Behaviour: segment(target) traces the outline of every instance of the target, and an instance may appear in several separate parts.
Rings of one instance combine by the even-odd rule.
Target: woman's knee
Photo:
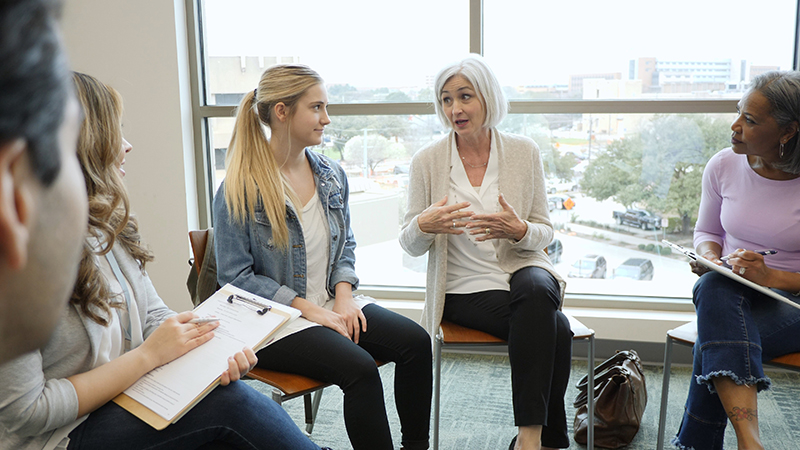
[[[723,307],[728,304],[738,307],[742,296],[735,291],[742,285],[720,274],[714,273],[707,273],[700,277],[693,288],[693,301],[699,314],[702,314],[702,310],[705,305],[711,305],[716,310]]]
[[[220,386],[213,390],[203,402],[199,404],[200,413],[209,418],[216,415],[220,425],[226,423],[237,423],[242,420],[250,421],[255,414],[261,417],[279,417],[285,413],[278,404],[246,383],[240,380],[232,383],[227,386]]]
[[[416,357],[418,357],[429,362],[432,360],[432,355],[431,338],[427,331],[416,323],[412,322],[410,326],[404,331],[404,338],[410,354]]]
[[[341,379],[338,385],[345,391],[357,384],[376,384],[380,385],[380,376],[376,362],[365,350],[353,356],[346,361],[342,363],[340,375]]]
[[[557,309],[561,304],[560,286],[557,281],[550,272],[542,268],[536,267],[526,267],[519,270],[512,275],[510,282],[511,295],[512,299],[522,299],[552,306]]]

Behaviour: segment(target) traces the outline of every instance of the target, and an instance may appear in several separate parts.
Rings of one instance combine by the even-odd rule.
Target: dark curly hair
[[[61,2],[56,0],[2,0],[0,4],[0,145],[21,138],[26,141],[33,172],[44,185],[49,186],[59,173],[61,163],[58,142],[58,131],[63,120],[69,85],[69,69],[57,26],[57,20],[60,15]]]

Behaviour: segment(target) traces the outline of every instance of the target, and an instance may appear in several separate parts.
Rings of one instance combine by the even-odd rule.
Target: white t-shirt
[[[306,300],[314,303],[329,310],[333,309],[334,299],[329,296],[327,289],[328,266],[330,257],[330,233],[329,224],[322,203],[316,194],[303,208],[301,223],[306,253]],[[320,325],[301,316],[280,330],[269,343],[273,343],[289,335],[314,326]],[[372,302],[367,296],[354,296],[355,303],[361,308]]]
[[[323,208],[318,196],[314,195],[308,203],[304,206],[302,216],[302,227],[306,250],[306,299],[318,305],[323,306],[329,298],[326,286],[327,278],[327,267],[330,256],[330,232]]]
[[[448,236],[446,293],[464,294],[489,290],[510,290],[510,276],[500,268],[495,247],[496,240],[492,239],[481,242],[474,240],[478,235],[470,235],[467,228],[463,228],[464,234]],[[451,160],[450,185],[447,204],[451,205],[466,201],[472,203],[467,209],[478,214],[493,213],[502,211],[498,201],[499,191],[499,164],[495,141],[492,140],[487,168],[480,186],[472,186],[467,175],[453,139],[451,143]]]

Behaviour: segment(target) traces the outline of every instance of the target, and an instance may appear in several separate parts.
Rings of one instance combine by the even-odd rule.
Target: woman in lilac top
[[[800,81],[800,72],[769,72],[754,79],[737,107],[738,115],[732,125],[732,147],[721,151],[710,160],[704,171],[701,203],[694,238],[696,253],[720,265],[724,256],[734,272],[753,282],[770,288],[800,304],[800,210]],[[682,449],[722,449],[724,431],[728,421],[734,426],[739,449],[764,449],[759,437],[757,403],[757,392],[769,388],[771,380],[763,374],[762,362],[785,354],[800,351],[800,310],[771,298],[731,279],[693,264],[693,271],[701,276],[694,288],[693,298],[698,318],[698,338],[694,347],[693,377],[681,426],[673,444]],[[760,254],[768,249],[778,252],[767,256]]]

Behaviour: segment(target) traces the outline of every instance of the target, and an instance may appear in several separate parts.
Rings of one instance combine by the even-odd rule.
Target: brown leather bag
[[[595,391],[594,443],[596,447],[616,449],[627,445],[632,441],[639,429],[647,401],[645,379],[639,355],[633,350],[619,352],[595,368],[594,373]],[[587,403],[587,375],[577,383],[579,393],[574,402],[576,413],[574,424],[574,440],[581,444],[586,444],[588,420]]]

